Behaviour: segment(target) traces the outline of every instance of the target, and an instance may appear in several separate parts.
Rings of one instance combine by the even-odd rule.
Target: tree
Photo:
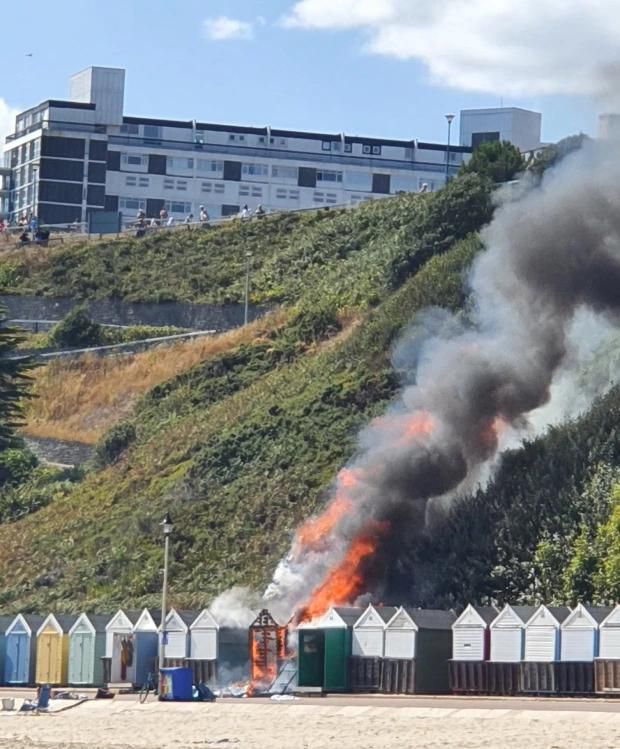
[[[104,330],[102,326],[89,319],[86,305],[78,305],[71,310],[62,321],[55,325],[50,334],[50,341],[54,344],[63,347],[98,346],[106,343]]]
[[[554,166],[569,154],[581,148],[590,140],[587,135],[580,133],[581,134],[566,137],[555,144],[548,145],[534,156],[527,164],[528,171],[539,177],[549,168]]]
[[[12,446],[15,440],[14,429],[20,422],[22,407],[22,400],[27,394],[29,379],[26,372],[30,365],[29,359],[23,358],[13,358],[17,344],[23,340],[23,336],[16,329],[5,326],[6,314],[4,310],[0,308],[0,451]]]
[[[470,160],[461,167],[461,174],[475,173],[496,183],[509,181],[525,168],[525,162],[518,149],[508,141],[485,142],[475,149]]]

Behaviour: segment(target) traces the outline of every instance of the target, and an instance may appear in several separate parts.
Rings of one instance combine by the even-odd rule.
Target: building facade
[[[541,147],[541,137],[542,115],[536,112],[515,107],[462,110],[460,114],[460,146],[468,146],[474,149],[485,142],[496,141],[508,141],[517,147],[521,151],[530,151]]]
[[[349,205],[426,187],[431,191],[445,185],[446,173],[455,174],[472,149],[466,146],[433,144],[414,140],[397,140],[288,130],[125,116],[123,112],[125,70],[92,67],[72,77],[69,101],[49,100],[17,115],[15,132],[6,138],[5,165],[10,183],[8,213],[14,219],[33,212],[42,222],[53,225],[87,221],[90,210],[120,211],[125,219],[133,219],[139,211],[156,218],[162,208],[178,219],[197,214],[203,204],[212,218],[237,214],[246,203],[252,210],[260,204],[268,211]]]

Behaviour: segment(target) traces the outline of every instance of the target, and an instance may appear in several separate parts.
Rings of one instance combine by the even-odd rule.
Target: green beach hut
[[[70,629],[69,640],[68,683],[72,685],[85,685],[102,686],[104,682],[103,663],[102,659],[105,655],[106,645],[106,626],[110,618],[109,616],[89,615],[82,613]]]

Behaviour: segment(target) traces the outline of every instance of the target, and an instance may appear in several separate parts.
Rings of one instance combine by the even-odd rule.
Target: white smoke
[[[433,81],[467,91],[513,95],[577,94],[605,94],[615,90],[617,64],[620,60],[620,25],[614,22],[619,8],[615,0],[522,0],[518,4],[511,0],[340,0],[302,0],[294,4],[283,20],[286,27],[319,30],[357,29],[365,33],[365,46],[368,52],[404,59],[416,59],[425,64]]]
[[[15,131],[15,118],[19,110],[11,106],[2,98],[0,98],[0,154],[3,152],[5,143],[5,137]],[[0,158],[0,165],[2,165],[2,161]]]

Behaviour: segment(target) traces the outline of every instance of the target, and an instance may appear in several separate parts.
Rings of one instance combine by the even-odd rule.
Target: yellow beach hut
[[[38,684],[46,684],[62,685],[67,683],[67,678],[69,643],[69,632],[76,620],[77,616],[63,616],[50,614],[43,622],[37,633],[36,668],[36,674],[35,679]]]

